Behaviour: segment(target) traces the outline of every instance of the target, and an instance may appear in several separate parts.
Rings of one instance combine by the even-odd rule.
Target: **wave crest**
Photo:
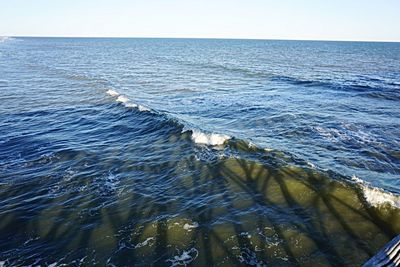
[[[191,133],[191,138],[194,143],[198,144],[202,144],[212,146],[220,146],[224,144],[228,140],[232,138],[227,135],[223,134],[211,133],[206,133],[201,131],[197,129],[193,130],[194,129],[185,129],[181,132],[190,131]],[[122,103],[125,107],[130,108],[136,108],[142,112],[149,112],[152,110],[145,106],[131,102],[129,98],[112,89],[110,89],[105,92],[109,95],[116,98],[115,101]],[[186,123],[181,123],[184,125]]]
[[[198,130],[190,130],[192,131],[192,135],[191,137],[193,141],[197,144],[202,144],[214,146],[223,145],[227,140],[231,139],[231,137],[227,135],[214,133],[205,133]]]
[[[137,105],[137,108],[140,109],[138,110],[143,112],[147,111],[151,111],[151,109],[142,105]]]
[[[111,96],[115,96],[113,97],[118,96],[119,96],[119,93],[114,90],[111,89],[106,92],[106,93]]]
[[[385,205],[389,205],[396,208],[400,208],[400,196],[383,190],[383,189],[378,188],[370,186],[368,183],[353,175],[352,177],[352,181],[356,183],[362,190],[364,196],[369,205],[376,207],[384,206]]]
[[[116,100],[117,102],[126,103],[130,100],[126,97],[121,95],[120,94]]]
[[[151,109],[142,105],[136,104],[137,103],[132,103],[129,98],[112,89],[110,89],[106,91],[106,95],[107,94],[113,97],[117,97],[115,101],[122,103],[125,107],[130,108],[136,108],[140,111],[143,112],[147,112],[151,111]]]

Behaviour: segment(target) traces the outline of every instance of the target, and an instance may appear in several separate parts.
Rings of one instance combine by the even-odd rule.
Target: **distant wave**
[[[191,67],[196,67],[218,71],[242,74],[247,77],[261,77],[272,81],[308,87],[323,87],[335,90],[339,90],[361,92],[373,92],[372,95],[368,94],[361,96],[384,98],[390,100],[396,100],[400,97],[396,95],[395,96],[391,95],[387,96],[381,91],[387,91],[387,89],[400,89],[400,83],[378,79],[371,77],[360,77],[360,79],[354,80],[345,80],[338,82],[334,82],[328,79],[323,79],[319,80],[313,79],[303,79],[296,77],[288,76],[262,70],[255,70],[242,67],[225,65],[221,64],[191,62],[185,61],[177,61],[177,63],[190,66]]]
[[[0,36],[0,43],[2,43],[8,41],[15,40],[15,38],[11,37],[4,36]]]
[[[198,67],[204,69],[208,69],[214,71],[220,71],[227,72],[236,73],[244,75],[248,77],[263,77],[272,75],[262,71],[256,71],[249,69],[241,67],[225,65],[221,64],[204,63],[185,61],[177,60],[176,63],[186,65],[192,67]]]
[[[400,99],[400,93],[395,91],[395,92],[384,92],[375,91],[377,92],[372,92],[364,94],[361,93],[360,96],[364,96],[366,97],[378,99],[382,99],[394,101],[399,101]],[[400,90],[400,85],[399,88]]]
[[[315,80],[301,79],[293,77],[286,76],[280,75],[274,75],[269,78],[273,81],[282,82],[295,85],[301,85],[307,87],[322,87],[331,89],[336,90],[353,91],[358,92],[380,92],[380,96],[384,95],[382,92],[387,90],[389,88],[400,88],[397,84],[390,83],[382,81],[377,81],[373,79],[364,79],[364,81],[357,81],[355,80],[339,82],[335,82],[320,80]],[[370,96],[369,94],[365,96]]]

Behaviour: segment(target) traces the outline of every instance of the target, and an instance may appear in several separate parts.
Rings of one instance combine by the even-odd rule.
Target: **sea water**
[[[400,231],[400,44],[394,43],[190,39],[96,39],[74,38],[1,38],[0,47],[0,266],[38,265],[163,266],[194,265],[225,266],[239,265],[268,266],[359,266]]]

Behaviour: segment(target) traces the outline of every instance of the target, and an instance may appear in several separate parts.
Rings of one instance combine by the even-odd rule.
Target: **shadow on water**
[[[378,251],[381,246],[400,232],[400,211],[390,206],[371,207],[367,202],[361,190],[355,186],[315,170],[302,168],[278,160],[270,152],[254,152],[233,142],[224,148],[215,149],[193,145],[189,133],[181,133],[182,129],[151,114],[141,114],[136,111],[130,111],[116,119],[109,114],[87,114],[81,118],[93,130],[82,136],[74,136],[62,148],[52,149],[51,157],[44,161],[40,152],[30,151],[32,157],[17,169],[4,171],[0,187],[1,204],[0,241],[0,260],[9,265],[67,263],[73,265],[157,266],[161,265],[240,266],[244,265],[295,266],[358,266]],[[52,133],[54,139],[61,140],[64,133],[62,129]],[[32,147],[35,139],[19,140]],[[99,141],[99,136],[106,136],[105,140]],[[75,147],[77,141],[81,149]],[[235,155],[226,156],[233,151]]]

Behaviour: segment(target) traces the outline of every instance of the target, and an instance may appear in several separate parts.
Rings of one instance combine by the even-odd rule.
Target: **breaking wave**
[[[111,95],[109,96],[115,97],[115,101],[123,104],[125,107],[130,108],[137,108],[139,111],[144,112],[150,112],[151,110],[151,109],[145,106],[131,102],[131,100],[127,97],[123,95],[112,89],[110,89],[106,91],[106,94]]]
[[[214,133],[206,133],[199,130],[191,130],[192,134],[191,135],[192,140],[197,144],[201,144],[215,146],[219,146],[224,144],[227,140],[231,139],[231,137],[227,135]]]
[[[221,146],[232,137],[224,134],[214,133],[207,133],[198,129],[191,129],[187,127],[185,122],[179,121],[178,124],[182,124],[183,128],[182,132],[191,132],[191,138],[194,143],[203,145],[216,146]],[[108,89],[105,93],[115,98],[115,101],[121,103],[128,108],[135,108],[142,112],[149,112],[153,110],[143,105],[131,102],[129,98],[123,95],[112,89]],[[173,118],[172,120],[177,120]]]
[[[352,175],[352,180],[355,184],[359,186],[362,191],[365,198],[365,199],[369,205],[376,207],[380,207],[382,206],[389,205],[396,208],[400,208],[400,196],[394,194],[390,192],[384,191],[383,189],[371,186],[370,184],[364,181],[356,176]]]
[[[141,112],[151,112],[166,117],[166,119],[182,127],[182,133],[189,133],[191,139],[195,144],[213,147],[220,147],[226,145],[228,141],[233,138],[229,135],[204,131],[192,126],[184,121],[153,110],[147,107],[133,102],[126,96],[121,94],[115,90],[109,89],[105,93],[114,98],[116,102],[120,103],[128,108],[134,108]],[[400,208],[400,196],[383,190],[379,188],[373,187],[366,182],[354,176],[350,180],[354,183],[361,189],[367,203],[372,206],[377,207],[388,205],[393,207]],[[261,151],[270,152],[270,149],[261,149],[250,142],[247,142],[243,140],[236,140],[235,143],[241,147],[244,146],[244,150],[248,152],[253,151]],[[347,138],[349,137],[338,132],[331,133],[321,128],[317,127],[316,130],[325,137],[332,138],[336,137],[341,138]],[[307,168],[316,169],[316,166],[309,162],[306,162]],[[296,164],[296,159],[292,163]],[[284,158],[290,161],[290,158]]]

